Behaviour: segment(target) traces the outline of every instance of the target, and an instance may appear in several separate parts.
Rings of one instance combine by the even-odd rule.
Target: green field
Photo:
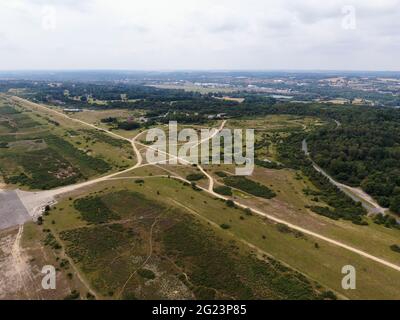
[[[259,256],[272,257],[287,264],[312,279],[346,297],[355,299],[368,298],[382,298],[393,299],[400,296],[400,289],[397,285],[396,279],[400,279],[397,272],[351,252],[305,235],[287,229],[254,215],[250,215],[243,210],[228,207],[224,202],[214,199],[203,192],[193,190],[190,186],[186,186],[172,179],[155,177],[147,179],[140,185],[131,180],[113,182],[109,182],[97,187],[91,192],[91,196],[101,196],[106,202],[110,210],[119,215],[119,223],[125,225],[135,224],[135,231],[138,223],[150,228],[159,212],[183,212],[189,213],[210,227],[216,235],[230,239],[239,245],[246,251],[250,251]],[[61,235],[64,231],[81,230],[98,228],[104,224],[90,226],[82,217],[81,213],[74,208],[74,195],[70,200],[65,200],[58,205],[46,219],[51,228]],[[348,264],[355,266],[358,271],[357,276],[357,290],[346,291],[341,288],[341,268]],[[135,212],[134,202],[121,205],[127,201],[126,194],[117,191],[128,190],[142,194],[141,199],[146,195],[146,199],[138,208],[140,218],[129,219],[129,213]],[[149,200],[169,209],[155,212],[149,208],[147,212],[143,208]],[[137,252],[148,252],[148,236],[139,241],[143,248],[138,247]],[[222,229],[220,225],[229,225],[229,229]],[[113,288],[113,298],[117,289]],[[105,224],[115,224],[111,221]],[[119,253],[125,258],[125,253]],[[55,224],[50,224],[53,219]],[[139,231],[135,234],[143,234]]]
[[[208,187],[208,180],[196,166],[161,165],[142,167],[120,176],[127,179],[105,182],[65,195],[44,217],[44,226],[36,226],[44,232],[43,242],[46,248],[62,254],[64,259],[75,266],[101,298],[124,299],[320,299],[329,298],[372,299],[400,299],[400,273],[350,251],[268,220],[247,210],[237,208],[233,202],[217,199],[195,186]],[[400,260],[398,250],[400,230],[375,224],[371,217],[362,217],[368,225],[356,225],[342,219],[332,219],[316,213],[315,207],[332,208],[333,204],[307,176],[299,170],[290,169],[279,163],[279,145],[292,132],[309,131],[325,123],[317,118],[289,116],[269,116],[261,118],[228,120],[228,127],[256,128],[256,158],[260,161],[251,177],[234,176],[232,166],[212,165],[203,168],[216,179],[215,191],[247,206],[259,209],[270,215],[349,245],[397,264]],[[130,167],[136,162],[130,143],[55,115],[50,111],[43,111],[1,103],[0,108],[0,169],[6,183],[36,189],[49,189],[89,179],[96,176]],[[345,290],[341,287],[342,269],[346,265],[353,265],[357,271],[357,290]],[[176,175],[194,182],[193,186],[185,184],[170,177]],[[93,117],[94,124],[98,115],[87,113],[84,117]]]
[[[248,247],[239,242],[233,241],[231,237],[220,230],[212,230],[204,223],[181,209],[146,198],[139,193],[112,187],[106,191],[62,203],[45,218],[45,226],[50,228],[58,234],[68,254],[91,282],[96,291],[104,297],[131,299],[169,298],[228,299],[333,299],[335,295],[302,275],[286,267],[270,257],[263,257],[251,253]],[[70,214],[77,215],[81,219],[67,221],[64,217]],[[69,209],[69,203],[73,205],[73,214]],[[61,223],[63,230],[58,229]],[[81,221],[86,221],[82,226]]]
[[[86,129],[70,123],[66,124],[57,118],[51,117],[46,114],[17,106],[1,100],[0,105],[0,171],[5,183],[33,189],[49,189],[74,183],[115,170],[121,170],[134,164],[134,153],[129,142],[111,137],[99,131]]]

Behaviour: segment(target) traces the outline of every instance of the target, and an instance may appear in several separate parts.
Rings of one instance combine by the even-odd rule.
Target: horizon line
[[[385,70],[349,69],[277,69],[206,69],[207,68],[201,69],[152,69],[122,69],[118,68],[114,69],[113,68],[95,69],[94,68],[84,69],[77,68],[75,69],[6,69],[0,70],[0,73],[17,73],[30,72],[34,73],[69,72],[129,72],[144,73],[148,72],[153,73],[167,73],[178,72],[176,73],[185,72],[205,72],[209,73],[216,72],[214,73],[235,72],[275,72],[298,73],[327,73],[331,72],[342,73],[400,73],[400,70]]]

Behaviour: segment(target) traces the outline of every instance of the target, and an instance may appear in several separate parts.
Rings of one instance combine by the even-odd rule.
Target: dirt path
[[[160,216],[159,216],[157,217],[156,217],[152,225],[151,226],[149,238],[149,253],[147,257],[143,263],[137,268],[132,272],[124,284],[118,296],[120,299],[126,287],[129,282],[136,273],[148,263],[153,254],[153,234],[154,228],[158,222],[158,220]]]
[[[6,298],[19,299],[41,299],[42,297],[40,293],[41,288],[39,282],[32,273],[32,267],[29,263],[30,257],[21,249],[21,239],[24,227],[20,225],[16,233],[16,229],[7,235],[0,238],[0,299]]]
[[[204,168],[200,165],[198,165],[198,167],[203,174],[207,177],[209,181],[209,185],[208,190],[209,192],[213,192],[215,182],[212,176],[207,173]],[[210,138],[208,139],[211,139],[223,129],[227,121],[228,120],[224,120],[216,132],[212,134]],[[204,142],[202,141],[200,141],[198,145]]]
[[[21,250],[20,243],[23,231],[23,225],[20,225],[15,240],[12,247],[11,254],[11,255],[13,259],[13,266],[15,270],[18,275],[19,281],[19,285],[17,286],[23,287],[26,296],[29,296],[29,293],[26,287],[25,283],[24,274],[26,273],[26,269],[27,267],[26,262],[22,259],[21,254]]]
[[[252,212],[256,213],[273,221],[279,223],[284,224],[293,229],[309,235],[321,240],[325,241],[329,243],[340,247],[355,253],[391,268],[397,271],[400,271],[400,266],[392,263],[383,259],[379,258],[364,251],[358,249],[352,246],[345,244],[341,242],[322,235],[299,226],[293,224],[281,219],[276,218],[276,217],[254,208],[244,205],[237,201],[233,201],[236,205],[244,209],[248,208],[252,210]],[[221,199],[227,200],[229,199],[213,191],[205,190],[204,190]]]
[[[62,246],[62,255],[66,258],[73,269],[79,280],[86,288],[90,294],[92,294],[98,301],[100,297],[92,288],[89,282],[81,273],[78,268],[75,264],[72,258],[69,257],[65,251],[65,246]],[[52,233],[53,235],[59,243],[63,243],[62,239],[61,239],[57,233],[53,231]]]

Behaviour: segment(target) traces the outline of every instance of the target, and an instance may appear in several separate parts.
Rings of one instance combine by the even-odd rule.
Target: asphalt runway
[[[15,191],[0,191],[0,230],[19,225],[24,223],[32,219],[19,197]]]

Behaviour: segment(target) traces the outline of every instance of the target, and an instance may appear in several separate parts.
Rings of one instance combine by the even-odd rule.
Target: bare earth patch
[[[19,227],[5,233],[3,235],[0,239],[0,299],[25,299],[34,298],[35,293],[33,281],[33,277],[28,263],[29,257],[20,250],[20,241],[22,234],[23,228]]]

